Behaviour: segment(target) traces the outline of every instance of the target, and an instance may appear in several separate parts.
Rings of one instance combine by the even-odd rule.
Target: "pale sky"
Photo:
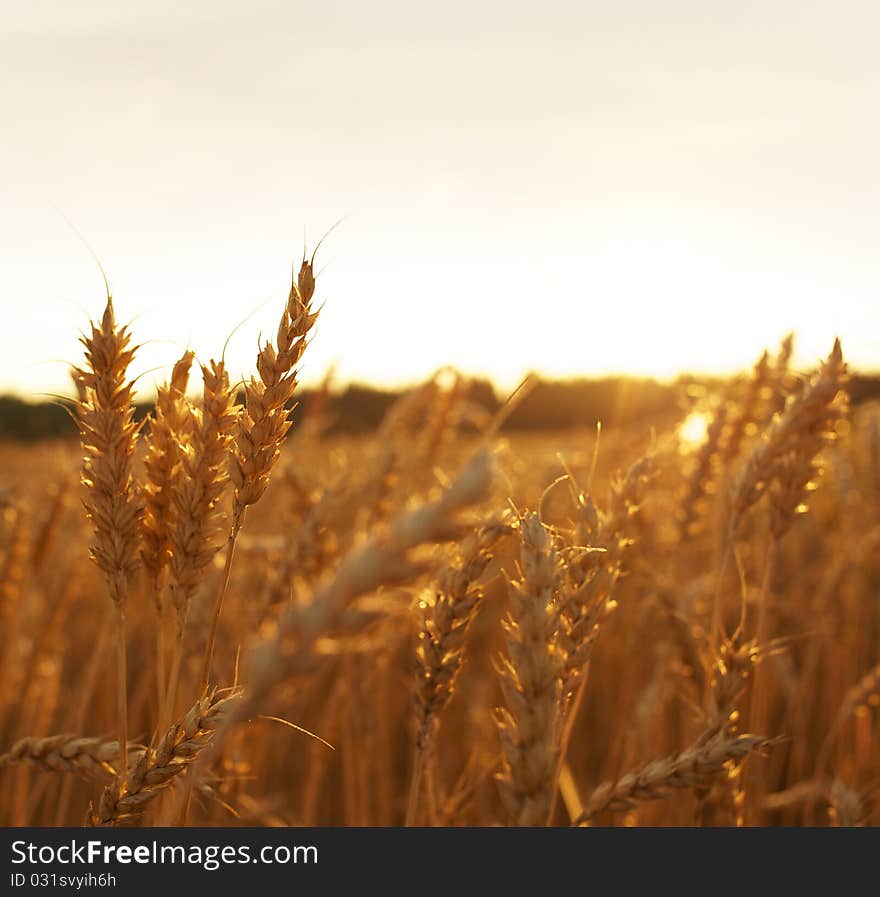
[[[65,362],[81,358],[76,336],[103,307],[101,275],[65,215],[94,247],[108,273],[118,313],[145,344],[136,367],[148,389],[188,343],[204,358],[219,354],[228,332],[252,314],[232,339],[227,356],[234,372],[251,371],[259,333],[273,333],[306,230],[310,245],[339,218],[344,218],[319,253],[318,298],[326,304],[302,372],[312,382],[334,363],[339,381],[411,382],[448,363],[509,385],[530,369],[556,376],[628,371],[658,375],[743,368],[791,328],[799,332],[798,364],[811,367],[839,334],[853,366],[880,368],[880,3],[872,2],[621,0],[614,2],[321,2],[0,0],[0,390],[31,394],[68,390]]]

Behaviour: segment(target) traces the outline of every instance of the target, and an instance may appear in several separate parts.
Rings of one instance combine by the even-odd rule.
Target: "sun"
[[[678,429],[678,434],[683,447],[687,449],[692,449],[704,441],[711,418],[709,414],[699,411],[694,411],[682,422]]]

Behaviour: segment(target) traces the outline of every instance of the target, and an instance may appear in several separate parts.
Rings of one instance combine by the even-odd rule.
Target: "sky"
[[[90,246],[108,274],[117,311],[142,345],[135,366],[146,389],[164,379],[173,360],[189,345],[203,359],[218,356],[233,329],[226,356],[234,373],[251,372],[260,334],[273,334],[287,295],[291,266],[338,220],[316,256],[321,322],[303,361],[303,380],[317,382],[332,365],[337,380],[397,385],[423,378],[447,363],[510,386],[532,369],[554,377],[627,372],[659,376],[743,369],[790,330],[798,331],[796,364],[811,368],[839,335],[853,367],[880,369],[880,118],[880,4],[873,2],[622,0],[615,2],[270,2],[263,0],[0,2],[0,391],[32,396],[69,391],[68,364],[82,358],[77,336],[103,309],[104,288]]]

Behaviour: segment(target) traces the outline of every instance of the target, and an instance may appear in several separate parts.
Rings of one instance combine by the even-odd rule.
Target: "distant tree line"
[[[626,377],[607,377],[558,381],[539,381],[511,413],[504,424],[504,430],[540,430],[563,429],[575,426],[592,427],[599,421],[608,426],[623,425],[680,409],[686,384],[701,383],[699,379],[689,378],[670,383]],[[295,415],[308,414],[311,403],[322,401],[330,432],[351,434],[368,433],[375,429],[401,392],[354,384],[327,396],[316,390],[303,389],[299,393]],[[67,409],[60,403],[33,403],[9,396],[0,396],[0,439],[30,441],[75,435],[75,427]],[[488,380],[475,379],[468,383],[468,400],[492,415],[500,408],[504,399]],[[880,376],[855,375],[849,383],[853,405],[880,396]],[[150,404],[139,404],[136,415],[141,419],[150,413]]]

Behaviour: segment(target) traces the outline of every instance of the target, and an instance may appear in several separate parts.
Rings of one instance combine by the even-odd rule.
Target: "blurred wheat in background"
[[[527,387],[493,414],[474,400],[474,383],[448,369],[399,397],[372,437],[338,435],[322,396],[296,412],[297,369],[317,320],[313,266],[304,260],[282,305],[277,332],[260,346],[253,375],[240,388],[220,361],[182,355],[145,421],[135,419],[130,368],[137,337],[116,319],[112,300],[84,338],[85,355],[73,370],[79,438],[2,447],[3,504],[0,519],[0,823],[7,825],[121,824],[266,825],[858,825],[878,821],[874,790],[878,769],[874,710],[880,698],[880,406],[847,403],[848,373],[841,344],[830,337],[827,356],[811,373],[791,370],[792,337],[760,357],[751,374],[682,392],[681,402],[600,432],[583,421],[559,431],[525,434],[505,430],[505,420]]]

